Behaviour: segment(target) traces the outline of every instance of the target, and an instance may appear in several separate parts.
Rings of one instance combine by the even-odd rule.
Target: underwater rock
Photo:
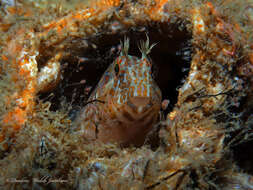
[[[77,1],[70,7],[68,0],[57,3],[48,2],[48,7],[41,1],[35,2],[21,1],[15,6],[2,7],[0,14],[1,45],[0,52],[0,114],[1,118],[0,125],[0,188],[5,189],[178,189],[207,189],[252,188],[252,151],[253,103],[252,88],[253,42],[252,37],[253,21],[251,13],[253,1],[221,1],[145,0],[134,1],[128,0],[109,0],[91,1],[88,6]],[[146,40],[147,36],[151,44],[156,44],[148,54],[151,66],[151,76],[161,90],[162,100],[169,102],[161,112],[138,146],[133,146],[140,140],[134,133],[126,145],[122,145],[116,138],[112,141],[101,141],[95,137],[91,141],[82,131],[78,131],[74,121],[78,119],[80,110],[90,105],[109,107],[110,102],[103,100],[98,103],[99,97],[90,95],[95,87],[103,92],[105,86],[97,84],[106,70],[125,49],[120,43],[126,36],[130,41],[128,54],[135,57],[142,57],[138,46],[141,40]],[[98,119],[94,121],[94,130],[103,130],[104,124]],[[93,114],[95,118],[104,114],[99,108]],[[249,155],[246,159],[239,150],[242,146]],[[124,109],[117,109],[114,114],[124,114]],[[114,67],[112,72],[119,73],[120,68]],[[135,131],[138,125],[131,124]],[[135,77],[125,79],[131,82]],[[151,83],[151,88],[156,89]]]

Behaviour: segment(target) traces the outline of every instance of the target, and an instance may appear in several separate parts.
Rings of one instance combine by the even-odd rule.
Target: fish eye
[[[119,72],[119,65],[116,63],[114,67],[114,70],[115,72],[117,76]]]

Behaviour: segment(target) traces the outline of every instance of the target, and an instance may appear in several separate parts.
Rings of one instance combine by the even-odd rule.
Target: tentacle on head
[[[124,38],[124,42],[121,41],[121,43],[120,41],[122,49],[121,53],[123,56],[127,56],[128,55],[129,45],[129,38],[125,36]]]
[[[149,38],[147,35],[147,39],[146,42],[142,40],[141,40],[139,45],[139,49],[142,54],[142,57],[145,57],[151,52],[152,48],[158,43],[155,43],[151,45],[149,45]]]

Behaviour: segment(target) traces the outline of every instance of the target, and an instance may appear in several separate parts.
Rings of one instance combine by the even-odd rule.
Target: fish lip
[[[161,107],[160,104],[156,103],[152,103],[152,105],[144,110],[145,111],[139,112],[137,111],[139,110],[133,109],[127,105],[125,105],[117,110],[121,109],[122,111],[117,113],[117,120],[118,120],[124,123],[127,123],[127,125],[132,125],[136,124],[136,122],[140,123],[141,121],[145,122],[145,118],[152,117],[154,117],[151,115],[155,115],[159,114],[160,108]]]
[[[139,106],[134,105],[129,99],[128,99],[126,103],[127,106],[135,110],[138,110]],[[153,103],[152,98],[149,98],[149,102],[144,106],[144,110],[146,110],[150,108],[154,105],[154,101]],[[141,97],[138,96],[134,97],[131,98],[147,98],[145,97]]]

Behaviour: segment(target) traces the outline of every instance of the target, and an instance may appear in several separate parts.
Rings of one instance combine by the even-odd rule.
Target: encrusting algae
[[[252,115],[253,59],[253,1],[227,0],[223,1],[181,0],[101,0],[88,2],[76,1],[62,1],[56,2],[19,0],[12,4],[1,0],[0,25],[1,32],[0,61],[0,116],[0,189],[162,189],[253,189],[252,163],[243,166],[242,162],[250,162],[251,156],[253,119]],[[246,160],[236,154],[242,145],[249,154]]]

